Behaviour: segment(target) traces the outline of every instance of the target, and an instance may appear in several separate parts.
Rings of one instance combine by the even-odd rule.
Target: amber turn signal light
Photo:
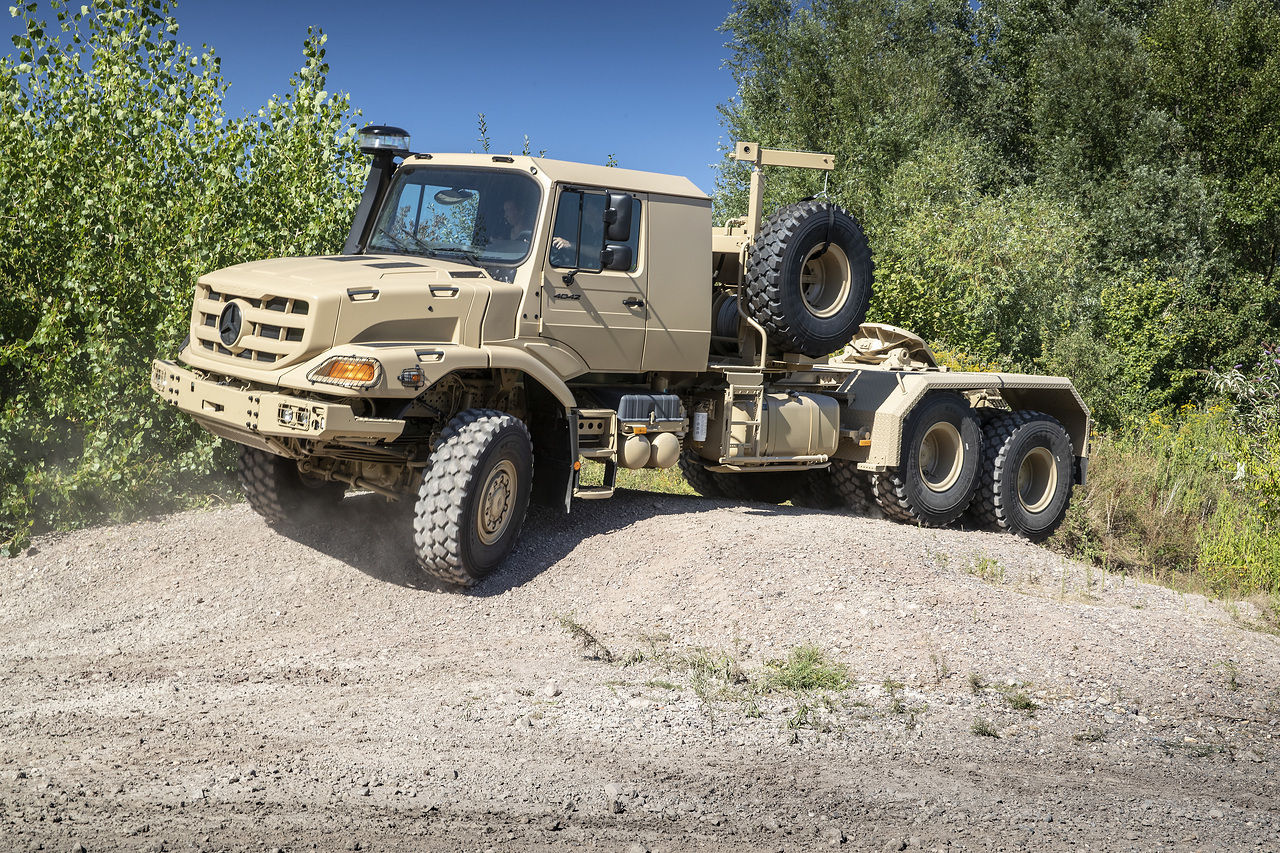
[[[371,358],[352,356],[329,358],[307,375],[310,381],[337,385],[350,388],[366,388],[375,385],[381,377],[382,370],[379,362]]]

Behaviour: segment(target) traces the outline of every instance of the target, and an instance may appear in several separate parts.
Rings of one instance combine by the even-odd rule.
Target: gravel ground
[[[509,564],[471,592],[444,588],[417,572],[408,541],[409,515],[370,495],[349,496],[333,514],[277,532],[242,505],[39,539],[27,555],[0,564],[0,850],[558,850],[575,847],[622,851],[961,850],[1280,850],[1278,638],[1255,628],[1256,611],[1100,573],[1005,535],[918,529],[858,516],[624,491],[609,502],[581,502],[571,518],[533,511]],[[762,689],[769,663],[810,644],[847,668],[855,683],[842,691]],[[586,648],[565,626],[566,617],[601,644]]]

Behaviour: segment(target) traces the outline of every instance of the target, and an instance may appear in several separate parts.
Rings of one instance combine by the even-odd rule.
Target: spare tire
[[[769,343],[781,350],[817,358],[840,349],[852,340],[865,317],[872,291],[874,266],[865,233],[852,215],[830,201],[808,200],[781,208],[766,220],[752,248],[746,275],[747,296],[750,314],[766,330]]]

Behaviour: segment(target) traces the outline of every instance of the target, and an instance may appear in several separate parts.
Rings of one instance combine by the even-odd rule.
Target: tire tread
[[[254,510],[271,524],[284,524],[297,520],[297,512],[308,504],[324,505],[338,503],[345,492],[346,486],[342,483],[325,483],[314,488],[303,483],[294,461],[259,449],[241,445],[237,463],[237,476],[247,501]]]
[[[985,529],[992,531],[1011,531],[1024,538],[1031,538],[1019,530],[1014,530],[1000,493],[1003,480],[1008,474],[1008,457],[1015,432],[1028,424],[1040,421],[1049,422],[1063,432],[1069,451],[1073,451],[1069,437],[1058,420],[1047,414],[1031,410],[1019,410],[992,418],[984,427],[984,458],[991,460],[983,469],[968,515]],[[1040,539],[1046,538],[1062,523],[1060,518]]]
[[[813,357],[820,357],[836,350],[848,343],[865,317],[871,297],[874,266],[863,229],[857,220],[837,205],[830,202],[812,199],[780,208],[764,222],[750,253],[746,274],[747,306],[752,316],[765,330],[770,343],[785,352],[794,352]],[[849,298],[859,300],[851,310],[852,321],[848,338],[833,345],[830,341],[816,340],[801,318],[789,317],[783,307],[783,294],[788,282],[784,281],[782,267],[786,249],[806,221],[817,216],[825,217],[832,208],[854,235],[854,241],[863,251],[848,260],[856,271],[865,258],[866,282],[859,292],[851,293]]]
[[[494,409],[471,409],[463,412],[449,422],[434,446],[430,464],[423,477],[414,514],[414,541],[418,562],[423,571],[447,583],[465,587],[474,586],[485,575],[472,572],[464,563],[462,542],[466,521],[462,515],[467,486],[473,482],[485,451],[501,431],[515,424],[519,425],[528,444],[529,436],[522,422],[510,415]],[[523,522],[523,514],[513,521],[516,537]]]

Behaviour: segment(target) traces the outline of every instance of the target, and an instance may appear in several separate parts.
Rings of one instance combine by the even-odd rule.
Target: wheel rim
[[[1037,513],[1043,511],[1050,503],[1056,491],[1057,485],[1057,468],[1053,454],[1046,448],[1036,446],[1023,459],[1019,467],[1017,481],[1018,498],[1024,510],[1029,513]]]
[[[503,459],[490,472],[480,492],[480,497],[476,520],[477,536],[484,545],[490,546],[500,539],[510,524],[513,514],[513,507],[518,479],[515,467],[511,461]]]
[[[963,466],[963,443],[959,431],[953,424],[946,422],[932,424],[921,441],[918,459],[918,467],[920,478],[926,487],[934,492],[944,492],[954,486],[960,476]]]
[[[821,243],[807,255],[801,267],[800,284],[800,293],[806,309],[815,317],[824,318],[836,315],[847,301],[851,286],[851,266],[845,253],[835,244],[829,245],[825,253],[819,254],[822,248]]]

